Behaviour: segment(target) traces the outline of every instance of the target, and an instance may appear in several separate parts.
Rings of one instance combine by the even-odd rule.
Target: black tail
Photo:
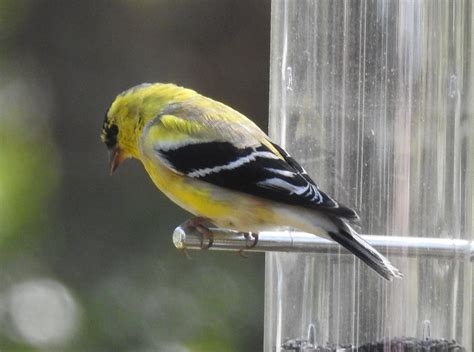
[[[404,275],[395,267],[381,254],[363,239],[342,219],[335,217],[330,217],[339,229],[339,233],[330,232],[328,233],[330,237],[355,255],[374,270],[385,279],[390,281],[394,278],[400,278]]]

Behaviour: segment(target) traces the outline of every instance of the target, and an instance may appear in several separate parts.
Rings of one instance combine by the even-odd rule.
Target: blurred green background
[[[178,1],[174,0],[100,1],[40,1],[0,0],[0,351],[260,351],[263,343],[264,257],[256,254],[247,259],[229,253],[193,252],[191,261],[175,249],[171,240],[172,230],[190,216],[157,192],[138,161],[124,163],[113,178],[108,175],[108,154],[99,137],[105,111],[118,93],[140,82],[173,82],[193,89],[226,103],[247,115],[265,129],[267,122],[270,1],[248,0]]]

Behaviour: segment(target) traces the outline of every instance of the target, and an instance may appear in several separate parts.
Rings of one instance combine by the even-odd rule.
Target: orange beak
[[[121,152],[122,151],[118,148],[116,147],[110,150],[110,175],[114,175],[113,174],[118,167],[126,158]]]

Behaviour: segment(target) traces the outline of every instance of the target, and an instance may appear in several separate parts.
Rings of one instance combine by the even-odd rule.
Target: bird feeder
[[[362,263],[338,247],[328,247],[316,254],[270,252],[266,254],[265,351],[470,351],[472,340],[472,270],[474,146],[474,110],[473,9],[471,1],[391,1],[273,0],[271,22],[270,134],[272,138],[286,148],[314,177],[320,187],[342,203],[358,210],[361,217],[361,233],[378,238],[378,248],[406,275],[402,280],[384,281]]]

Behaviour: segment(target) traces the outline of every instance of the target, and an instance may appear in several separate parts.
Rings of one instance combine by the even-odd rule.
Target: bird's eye
[[[111,136],[117,136],[119,130],[117,125],[113,124],[109,127],[109,132]]]
[[[117,143],[117,137],[119,130],[117,125],[113,124],[112,124],[107,128],[105,130],[105,136],[104,141],[108,148],[111,149],[115,147]]]

